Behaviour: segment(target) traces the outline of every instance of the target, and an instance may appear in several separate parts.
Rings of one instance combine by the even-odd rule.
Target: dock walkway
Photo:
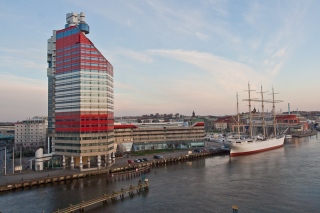
[[[84,211],[84,209],[93,205],[101,203],[106,203],[109,201],[114,201],[118,199],[118,198],[123,199],[124,199],[125,195],[132,196],[135,192],[139,194],[141,190],[147,190],[149,186],[148,184],[148,180],[146,179],[143,183],[142,181],[136,186],[131,186],[128,188],[124,189],[122,188],[121,190],[108,195],[104,194],[103,196],[86,201],[82,201],[81,203],[74,205],[70,204],[69,207],[67,207],[63,209],[59,209],[53,213],[68,213],[73,212],[79,210],[80,212]]]

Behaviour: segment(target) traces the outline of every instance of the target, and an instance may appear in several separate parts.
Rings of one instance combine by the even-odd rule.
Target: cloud
[[[46,59],[46,54],[41,51],[42,50],[36,49],[27,49],[29,50],[24,49],[4,48],[0,48],[0,66],[2,71],[0,73],[9,72],[12,74],[21,75],[26,75],[27,72],[30,76],[35,74],[40,77],[39,73],[43,74],[43,76],[45,76],[46,68],[47,68]]]
[[[286,48],[282,48],[280,49],[274,54],[273,58],[281,58],[285,57],[286,53]]]
[[[208,36],[204,34],[199,32],[195,32],[196,36],[201,40],[205,41],[209,39],[209,36]]]
[[[248,81],[257,82],[265,82],[265,76],[256,72],[250,67],[244,64],[237,62],[232,61],[225,58],[213,55],[209,53],[203,52],[192,51],[176,50],[149,50],[149,52],[155,55],[158,55],[185,62],[193,65],[197,67],[206,72],[211,76],[213,81],[217,84],[222,87],[226,90],[233,90],[243,88],[243,83]]]
[[[255,2],[249,4],[249,9],[243,15],[243,17],[247,24],[251,25],[255,25],[254,24],[259,21],[258,20],[261,14],[261,5],[259,3]]]
[[[180,112],[181,113],[189,113],[193,110],[200,114],[204,114],[213,111],[219,114],[227,114],[231,112],[236,112],[235,97],[236,92],[242,93],[239,96],[243,98],[247,98],[247,93],[242,92],[247,89],[247,83],[250,82],[252,88],[258,91],[261,84],[266,87],[270,87],[271,76],[254,71],[250,66],[205,52],[191,51],[183,50],[179,49],[175,50],[165,49],[154,49],[146,51],[153,56],[155,62],[166,59],[166,72],[161,74],[156,77],[149,72],[141,73],[135,80],[126,83],[118,82],[115,85],[120,88],[115,97],[115,110],[117,115],[127,115],[128,109],[135,108],[134,112],[142,114],[160,112],[170,109],[170,113]],[[183,75],[180,75],[180,65],[183,69]],[[242,111],[247,110],[243,106]],[[164,68],[158,67],[159,70]],[[157,70],[157,66],[153,68]]]
[[[0,115],[1,121],[13,121],[22,120],[28,117],[32,117],[36,115],[47,115],[47,82],[43,81],[3,74],[0,74],[0,80],[1,90],[0,97],[1,101],[0,110]]]
[[[257,39],[249,40],[249,43],[250,47],[254,50],[258,49],[261,45],[261,41],[262,43],[261,39],[255,38]]]
[[[208,2],[211,6],[211,7],[216,13],[217,14],[223,17],[227,17],[229,13],[228,10],[228,1],[224,0],[209,0]]]
[[[123,49],[119,49],[115,50],[113,54],[118,55],[122,55],[135,60],[146,63],[150,63],[154,60],[150,56],[144,53],[138,52],[133,50],[125,49],[121,48]]]

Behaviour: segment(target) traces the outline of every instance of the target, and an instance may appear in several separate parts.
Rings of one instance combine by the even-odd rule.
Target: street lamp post
[[[22,171],[22,143],[20,146],[20,174]]]
[[[13,146],[12,159],[12,174],[14,174],[14,144]]]
[[[7,150],[6,152],[6,147],[5,145],[5,149],[4,162],[4,175],[6,175],[6,154]]]

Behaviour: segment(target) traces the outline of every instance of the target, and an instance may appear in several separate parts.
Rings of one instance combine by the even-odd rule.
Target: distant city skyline
[[[266,92],[265,99],[271,99],[272,86],[279,94],[275,98],[285,101],[276,105],[277,111],[288,111],[288,102],[292,110],[315,111],[319,110],[320,100],[315,98],[318,88],[320,61],[318,57],[320,50],[320,27],[317,21],[320,17],[318,11],[320,1],[237,1],[211,0],[194,2],[190,1],[147,1],[128,2],[124,1],[95,1],[95,3],[83,1],[67,1],[43,2],[32,0],[27,2],[18,2],[2,1],[0,15],[2,22],[2,28],[0,52],[0,122],[23,120],[38,115],[47,115],[47,40],[52,34],[52,29],[60,29],[64,27],[61,23],[65,23],[65,14],[71,12],[84,12],[92,33],[88,35],[114,67],[114,108],[115,116],[134,116],[158,113],[163,114],[176,113],[191,115],[193,110],[198,115],[228,115],[236,113],[236,92],[238,92],[240,112],[247,112],[247,103],[241,101],[247,98],[247,83],[259,93],[261,84]],[[272,106],[268,103],[266,110],[271,110]],[[261,108],[256,102],[252,107]],[[259,97],[258,93],[252,92],[253,96]]]

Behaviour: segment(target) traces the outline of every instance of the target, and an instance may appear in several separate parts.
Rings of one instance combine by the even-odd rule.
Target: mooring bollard
[[[238,206],[234,205],[232,206],[233,212],[234,213],[238,213]]]

